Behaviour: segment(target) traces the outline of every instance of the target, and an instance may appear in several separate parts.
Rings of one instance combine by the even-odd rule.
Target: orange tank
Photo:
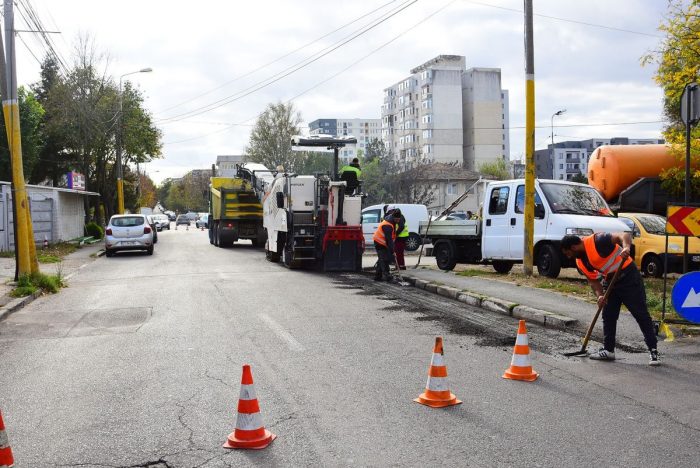
[[[647,145],[605,145],[594,150],[589,159],[588,172],[588,178],[589,184],[598,190],[607,201],[615,200],[621,192],[643,177],[657,177],[664,170],[676,166],[682,166],[683,162],[672,155],[667,145],[659,144],[651,144]]]

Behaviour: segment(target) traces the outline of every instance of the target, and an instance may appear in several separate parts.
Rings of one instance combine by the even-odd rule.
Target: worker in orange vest
[[[400,210],[396,209],[386,215],[383,220],[379,225],[373,236],[373,240],[378,259],[374,279],[377,281],[390,281],[390,266],[394,261],[394,245],[396,237],[396,224],[400,218],[401,214]]]
[[[581,238],[575,235],[565,235],[561,241],[562,252],[570,259],[575,259],[578,267],[588,279],[589,284],[596,295],[599,307],[604,307],[602,312],[604,339],[604,347],[589,356],[592,360],[614,361],[616,327],[622,303],[626,306],[637,322],[643,335],[650,354],[649,365],[655,366],[660,364],[657,348],[657,340],[652,320],[647,309],[645,288],[641,276],[630,255],[631,235],[625,232],[617,233],[597,233]],[[622,268],[617,280],[606,301],[604,297],[604,289],[619,268]]]

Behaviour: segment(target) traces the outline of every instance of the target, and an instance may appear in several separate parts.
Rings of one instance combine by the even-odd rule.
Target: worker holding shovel
[[[373,236],[373,240],[378,259],[374,279],[377,281],[390,281],[390,265],[395,262],[394,251],[394,245],[396,237],[396,226],[398,218],[396,216],[400,217],[401,213],[399,209],[391,211],[385,216],[383,221],[379,225]]]
[[[631,237],[629,233],[597,233],[581,238],[575,235],[565,235],[561,242],[562,253],[571,259],[575,258],[577,266],[587,278],[590,286],[598,299],[599,312],[602,307],[604,342],[604,347],[588,356],[592,359],[604,361],[615,361],[615,339],[617,322],[622,304],[626,306],[637,322],[643,335],[650,354],[649,365],[655,366],[660,364],[657,348],[657,340],[653,324],[647,308],[645,288],[641,276],[630,255]],[[604,286],[608,286],[611,290],[604,294]],[[619,268],[619,273],[615,275]]]

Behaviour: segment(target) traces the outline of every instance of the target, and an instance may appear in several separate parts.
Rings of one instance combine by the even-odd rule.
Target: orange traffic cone
[[[503,378],[515,380],[529,381],[533,381],[538,378],[538,374],[532,369],[529,353],[529,346],[526,327],[525,320],[520,320],[510,368],[504,372]]]
[[[0,468],[9,468],[14,466],[14,461],[12,451],[6,433],[1,411],[0,412]]]
[[[250,365],[243,365],[240,395],[238,406],[238,412],[235,430],[229,435],[227,440],[223,447],[234,449],[262,449],[268,446],[277,436],[264,428],[257,398],[254,386]]]
[[[44,235],[43,248],[46,249],[49,247],[49,243],[47,237],[45,236]]]
[[[414,401],[424,405],[436,408],[460,404],[463,402],[458,400],[455,395],[451,393],[447,384],[447,369],[444,360],[442,337],[436,337],[432,358],[428,373],[428,378],[425,391],[417,398]]]

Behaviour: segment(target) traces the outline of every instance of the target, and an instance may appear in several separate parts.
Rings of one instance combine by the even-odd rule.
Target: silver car
[[[154,250],[154,235],[153,230],[147,221],[146,216],[139,214],[130,214],[128,215],[116,215],[111,218],[105,230],[105,248],[107,257],[112,257],[117,251],[134,250],[144,250],[151,256]]]

